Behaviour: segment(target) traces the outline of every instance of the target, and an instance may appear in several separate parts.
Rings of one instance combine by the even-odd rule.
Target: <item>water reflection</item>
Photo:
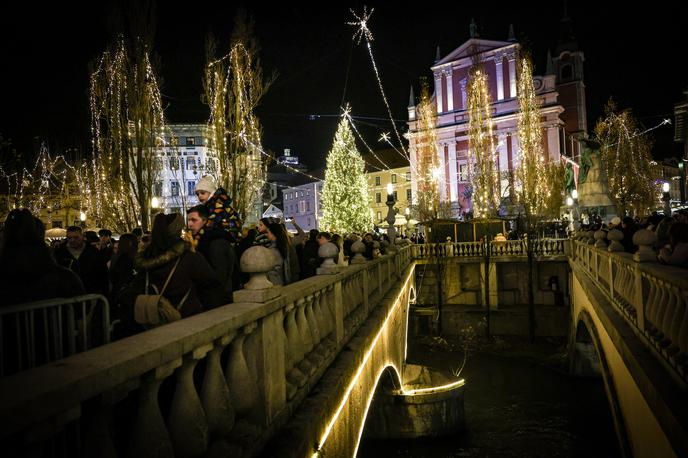
[[[482,353],[472,356],[463,374],[467,383],[465,396],[466,430],[449,437],[414,440],[381,440],[365,439],[359,448],[359,457],[397,456],[416,457],[614,457],[619,455],[613,424],[602,380],[571,377],[545,366],[525,360]],[[425,363],[443,368],[451,368],[450,357],[426,355],[419,358]]]

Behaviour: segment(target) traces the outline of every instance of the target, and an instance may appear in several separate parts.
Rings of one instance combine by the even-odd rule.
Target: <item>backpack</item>
[[[180,258],[178,258],[168,276],[160,292],[158,292],[157,287],[151,284],[155,294],[148,294],[149,288],[149,274],[146,270],[146,280],[144,293],[136,296],[134,307],[134,317],[136,322],[149,328],[176,321],[181,320],[181,315],[179,311],[190,294],[191,290],[190,288],[176,307],[163,295],[167,286],[179,263]]]

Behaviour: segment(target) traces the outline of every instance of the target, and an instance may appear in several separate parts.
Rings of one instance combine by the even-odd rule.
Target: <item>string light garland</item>
[[[494,143],[493,126],[487,76],[478,62],[474,62],[471,71],[467,97],[469,116],[469,172],[473,190],[472,199],[474,217],[487,217],[493,215],[497,210],[500,195],[498,177],[497,155]]]
[[[630,109],[618,112],[616,105],[611,99],[605,108],[605,118],[598,121],[595,129],[595,133],[601,144],[601,163],[607,174],[610,197],[616,206],[619,214],[646,214],[655,204],[659,190],[657,185],[652,178],[657,175],[652,169],[650,156],[651,142],[647,137],[638,132],[637,122],[633,116]],[[663,121],[660,126],[667,123]]]
[[[403,154],[395,148],[398,153],[407,160],[410,160],[410,157],[404,146],[401,136],[396,126],[388,100],[386,96],[382,82],[372,49],[373,36],[368,26],[369,21],[374,9],[374,7],[368,14],[365,5],[361,16],[357,15],[353,10],[350,10],[356,21],[347,22],[347,25],[358,27],[352,39],[357,40],[357,44],[360,44],[361,40],[365,40],[365,44],[369,55],[374,72],[377,84],[388,114],[389,118]]]
[[[540,117],[540,107],[534,88],[531,63],[528,58],[524,56],[519,63],[518,97],[519,107],[517,126],[520,150],[517,174],[519,200],[524,207],[527,216],[536,216],[544,214],[545,203],[552,191],[549,187],[549,183],[545,179],[545,168]]]

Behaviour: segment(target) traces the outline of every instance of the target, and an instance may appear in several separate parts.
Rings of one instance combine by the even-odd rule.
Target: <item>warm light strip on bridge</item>
[[[410,390],[404,390],[402,387],[402,395],[410,396],[420,394],[431,394],[429,393],[448,391],[452,389],[456,388],[465,384],[465,379],[460,379],[451,383],[436,387],[422,388]]]
[[[348,386],[342,399],[335,413],[331,419],[324,433],[320,439],[313,457],[318,457],[319,453],[327,439],[334,425],[345,405],[351,393],[374,349],[382,333],[386,328],[391,317],[399,305],[409,282],[413,277],[414,269],[411,269],[398,296],[397,297],[384,322],[367,351],[363,360],[359,366],[355,375]],[[372,393],[366,407],[365,412],[364,419],[372,399]],[[364,422],[363,421],[359,435],[359,442],[362,431]],[[399,375],[397,368],[392,364],[388,364],[392,366]]]

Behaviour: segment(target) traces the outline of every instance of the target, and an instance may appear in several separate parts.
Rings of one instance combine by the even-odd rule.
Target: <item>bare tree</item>
[[[255,200],[259,197],[265,181],[265,170],[262,159],[261,128],[255,110],[272,83],[275,77],[264,79],[258,55],[258,46],[253,34],[253,23],[240,12],[235,19],[235,26],[228,53],[223,57],[217,58],[217,44],[214,38],[209,37],[206,48],[207,65],[205,70],[204,85],[206,99],[210,109],[209,128],[210,147],[219,161],[219,167],[215,175],[221,187],[225,189],[233,200],[233,205],[242,217],[246,217]]]

